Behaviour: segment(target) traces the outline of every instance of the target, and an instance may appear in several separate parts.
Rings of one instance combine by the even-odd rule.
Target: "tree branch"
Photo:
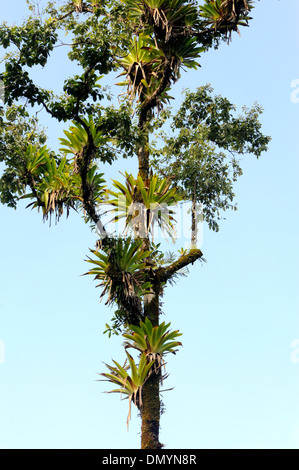
[[[163,92],[169,84],[171,78],[172,70],[170,60],[166,59],[161,80],[157,88],[151,96],[143,102],[140,109],[139,118],[139,128],[143,130],[145,123],[147,122],[148,112],[155,107],[157,103],[157,99]]]
[[[169,280],[181,269],[193,263],[199,259],[204,262],[203,255],[200,249],[191,249],[188,253],[183,255],[177,260],[165,268],[162,268],[157,274],[157,278],[160,283],[165,283]]]

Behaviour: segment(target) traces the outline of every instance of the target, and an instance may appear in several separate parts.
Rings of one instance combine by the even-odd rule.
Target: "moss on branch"
[[[165,268],[163,268],[158,272],[157,277],[160,283],[165,283],[181,269],[191,264],[200,259],[203,260],[203,254],[200,249],[190,249],[189,252],[183,255],[177,260]]]

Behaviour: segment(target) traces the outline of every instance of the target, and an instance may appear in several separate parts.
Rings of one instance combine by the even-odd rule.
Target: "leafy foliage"
[[[107,393],[117,393],[124,394],[129,400],[129,411],[127,421],[127,426],[131,417],[131,401],[138,407],[137,408],[142,409],[142,390],[144,385],[148,379],[153,373],[158,375],[162,383],[166,376],[161,373],[161,367],[166,364],[162,356],[170,352],[175,353],[175,348],[183,344],[178,341],[173,340],[182,334],[177,331],[169,331],[170,322],[166,326],[165,322],[161,323],[158,327],[154,327],[147,317],[144,322],[140,322],[140,327],[133,325],[129,325],[130,333],[122,335],[130,341],[124,344],[129,365],[122,366],[113,359],[114,366],[106,365],[110,372],[100,374],[108,381],[118,387]],[[133,348],[140,352],[139,364],[137,366],[135,361],[131,355],[127,351],[128,348]],[[129,374],[129,368],[132,373]]]
[[[202,17],[205,18],[204,26],[214,28],[212,29],[224,31],[230,41],[233,30],[234,31],[239,31],[237,26],[248,26],[248,22],[250,19],[249,14],[253,7],[253,0],[205,0],[205,4],[200,7]]]
[[[99,286],[103,287],[101,298],[107,293],[108,299],[106,303],[109,305],[115,303],[126,312],[126,321],[132,320],[132,316],[142,316],[140,299],[150,291],[151,283],[147,280],[146,271],[146,261],[152,252],[143,250],[141,244],[141,240],[119,238],[115,240],[112,240],[110,245],[106,249],[106,253],[101,253],[95,250],[91,250],[95,257],[94,259],[88,258],[87,261],[95,266],[87,274],[94,275],[96,280],[101,280]]]
[[[124,333],[123,336],[130,341],[125,343],[125,348],[133,348],[146,355],[147,362],[152,362],[156,372],[160,369],[162,364],[165,366],[165,362],[162,356],[170,352],[175,354],[176,348],[182,345],[182,343],[178,341],[174,341],[176,338],[182,335],[178,330],[170,332],[168,329],[171,323],[166,324],[163,322],[158,326],[154,327],[149,319],[147,317],[144,322],[140,322],[140,327],[134,325],[130,325],[131,333]]]
[[[7,122],[3,120],[1,126],[0,159],[5,162],[6,168],[0,180],[1,200],[14,208],[18,199],[30,198],[32,202],[27,207],[42,209],[45,221],[55,213],[58,221],[65,208],[68,216],[70,209],[77,209],[83,206],[84,200],[82,188],[82,177],[78,169],[78,158],[87,141],[86,131],[78,125],[71,128],[72,133],[66,131],[70,140],[62,139],[64,144],[69,146],[63,150],[64,155],[70,152],[75,154],[75,158],[69,161],[66,156],[60,157],[48,149],[46,145],[42,145],[46,138],[44,134],[39,132],[36,119],[30,118],[23,108],[13,106],[6,111]],[[86,170],[85,181],[89,188],[91,201],[96,205],[101,199],[105,189],[105,181],[102,174],[97,172],[97,165],[90,164]],[[94,139],[94,149],[96,145],[100,145],[101,135],[94,130],[90,121],[92,138]]]
[[[6,204],[10,207],[16,208],[18,198],[25,193],[26,183],[27,165],[35,166],[31,160],[31,153],[27,151],[28,145],[38,149],[44,145],[46,140],[46,136],[43,130],[39,129],[36,117],[31,118],[23,106],[15,105],[7,108],[5,115],[3,110],[0,111],[0,161],[5,165],[0,180],[0,199],[1,203]]]
[[[110,191],[111,196],[115,199],[108,199],[107,202],[116,208],[114,210],[117,214],[114,218],[114,222],[122,218],[126,217],[126,226],[131,228],[136,237],[146,238],[150,232],[153,234],[154,226],[155,222],[170,235],[172,236],[173,226],[173,211],[170,207],[176,204],[180,198],[177,193],[176,188],[172,187],[170,182],[167,178],[161,179],[155,174],[145,181],[139,176],[136,179],[131,175],[126,174],[126,185],[114,180],[112,185],[120,191]]]
[[[243,108],[243,114],[236,117],[234,114],[235,108],[227,99],[220,96],[213,96],[213,90],[209,85],[197,89],[195,93],[187,92],[186,97],[174,118],[172,124],[173,136],[161,133],[165,144],[162,150],[153,151],[153,158],[152,162],[157,172],[172,180],[172,184],[178,186],[185,198],[203,205],[203,214],[210,228],[217,231],[223,211],[237,208],[234,202],[235,196],[233,186],[242,173],[239,155],[251,153],[257,157],[267,149],[270,138],[260,132],[261,125],[258,118],[262,111],[258,105],[254,105],[251,109]]]
[[[142,389],[149,376],[149,372],[153,363],[146,360],[145,354],[142,354],[140,358],[139,365],[137,366],[132,356],[126,351],[127,358],[129,362],[129,366],[124,365],[123,367],[113,359],[114,367],[107,364],[106,365],[110,372],[108,373],[101,373],[100,375],[104,376],[106,380],[119,387],[108,392],[109,393],[119,393],[129,399],[129,410],[127,420],[127,426],[129,425],[129,421],[131,418],[131,403],[133,402],[138,409],[142,408]],[[131,369],[131,374],[127,373],[129,368]]]
[[[270,140],[269,136],[264,136],[261,132],[261,125],[259,118],[263,110],[259,105],[255,104],[250,108],[243,107],[243,114],[238,116],[233,115],[237,108],[227,99],[219,95],[213,96],[213,89],[209,84],[198,88],[195,92],[187,91],[186,96],[178,112],[174,117],[172,126],[173,130],[190,128],[195,130],[198,126],[203,125],[206,127],[208,140],[220,148],[241,154],[250,153],[258,157],[266,150]]]
[[[46,219],[53,214],[56,214],[57,221],[63,213],[64,205],[67,209],[67,214],[71,208],[75,208],[77,201],[81,199],[78,194],[78,179],[77,175],[70,174],[65,156],[58,165],[55,159],[50,157],[46,152],[45,147],[35,153],[35,148],[28,146],[27,153],[29,156],[28,171],[33,177],[36,175],[40,176],[39,184],[35,186],[35,191],[25,195],[21,198],[30,198],[35,200],[26,207],[38,208],[42,206],[44,219]]]

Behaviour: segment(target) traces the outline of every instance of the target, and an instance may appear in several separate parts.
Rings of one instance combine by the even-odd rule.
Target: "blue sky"
[[[184,86],[192,89],[210,82],[217,94],[221,94],[240,107],[257,102],[263,106],[263,132],[272,136],[269,151],[258,160],[246,155],[242,165],[244,173],[235,188],[238,211],[226,215],[217,234],[204,227],[202,250],[208,263],[193,265],[188,276],[166,290],[163,301],[164,319],[182,332],[183,347],[177,355],[169,358],[167,367],[170,374],[164,388],[176,387],[162,396],[166,409],[161,421],[161,440],[166,448],[299,448],[299,347],[293,346],[299,337],[298,169],[299,102],[294,80],[299,80],[297,22],[299,7],[297,0],[265,0],[256,3],[250,28],[243,28],[240,37],[235,35],[232,43],[201,56],[201,69],[185,73],[174,88],[175,108],[181,103]],[[140,421],[134,408],[129,431],[125,430],[128,402],[103,392],[109,389],[109,384],[97,380],[111,358],[123,362],[122,338],[103,335],[104,324],[110,320],[110,311],[99,300],[99,293],[91,277],[81,275],[88,269],[84,260],[96,238],[76,214],[51,227],[42,223],[41,214],[26,209],[22,202],[16,211],[0,205],[1,228],[0,237],[0,343],[4,349],[4,357],[0,358],[0,448],[140,448]],[[64,55],[60,51],[44,76],[37,75],[43,85],[54,88],[63,77]],[[19,23],[26,12],[26,1],[15,0],[13,8],[7,2],[1,9],[2,20]],[[47,119],[49,141],[55,148],[62,129]],[[109,177],[115,177],[119,168],[115,166],[109,170]]]

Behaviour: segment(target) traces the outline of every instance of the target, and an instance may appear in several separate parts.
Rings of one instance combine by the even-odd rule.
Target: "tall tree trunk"
[[[147,381],[144,385],[142,395],[142,400],[141,417],[142,421],[141,430],[141,449],[161,449],[162,445],[159,440],[160,418],[160,400],[159,391],[161,370],[159,368],[157,372],[153,372]],[[147,295],[144,301],[144,311],[145,315],[152,322],[153,326],[158,326],[159,322],[159,292],[154,292],[151,294]]]
[[[139,175],[144,181],[148,179],[149,175],[149,151],[147,147],[148,143],[140,147],[140,148],[138,152],[139,170]]]
[[[159,391],[161,370],[157,370],[157,372],[153,371],[151,375],[144,385],[142,393],[142,406],[140,411],[141,415],[141,449],[160,449],[162,446],[159,440],[160,416],[160,398]],[[148,148],[149,140],[148,132],[144,129],[145,121],[140,120],[139,125],[140,129],[144,132],[144,141],[138,151],[139,175],[145,182],[149,177],[149,152]],[[159,325],[159,289],[144,297],[144,317],[148,317],[154,327]],[[146,250],[149,248],[149,239],[145,238],[143,242],[143,249]]]
[[[160,449],[164,446],[159,442],[160,415],[160,408],[159,385],[159,378],[157,374],[153,373],[143,387],[143,400],[141,412],[142,421],[141,430],[141,449]]]
[[[194,189],[192,193],[192,199],[191,218],[191,248],[193,248],[193,249],[197,247],[197,222],[196,203],[196,181],[195,179],[194,188]]]

